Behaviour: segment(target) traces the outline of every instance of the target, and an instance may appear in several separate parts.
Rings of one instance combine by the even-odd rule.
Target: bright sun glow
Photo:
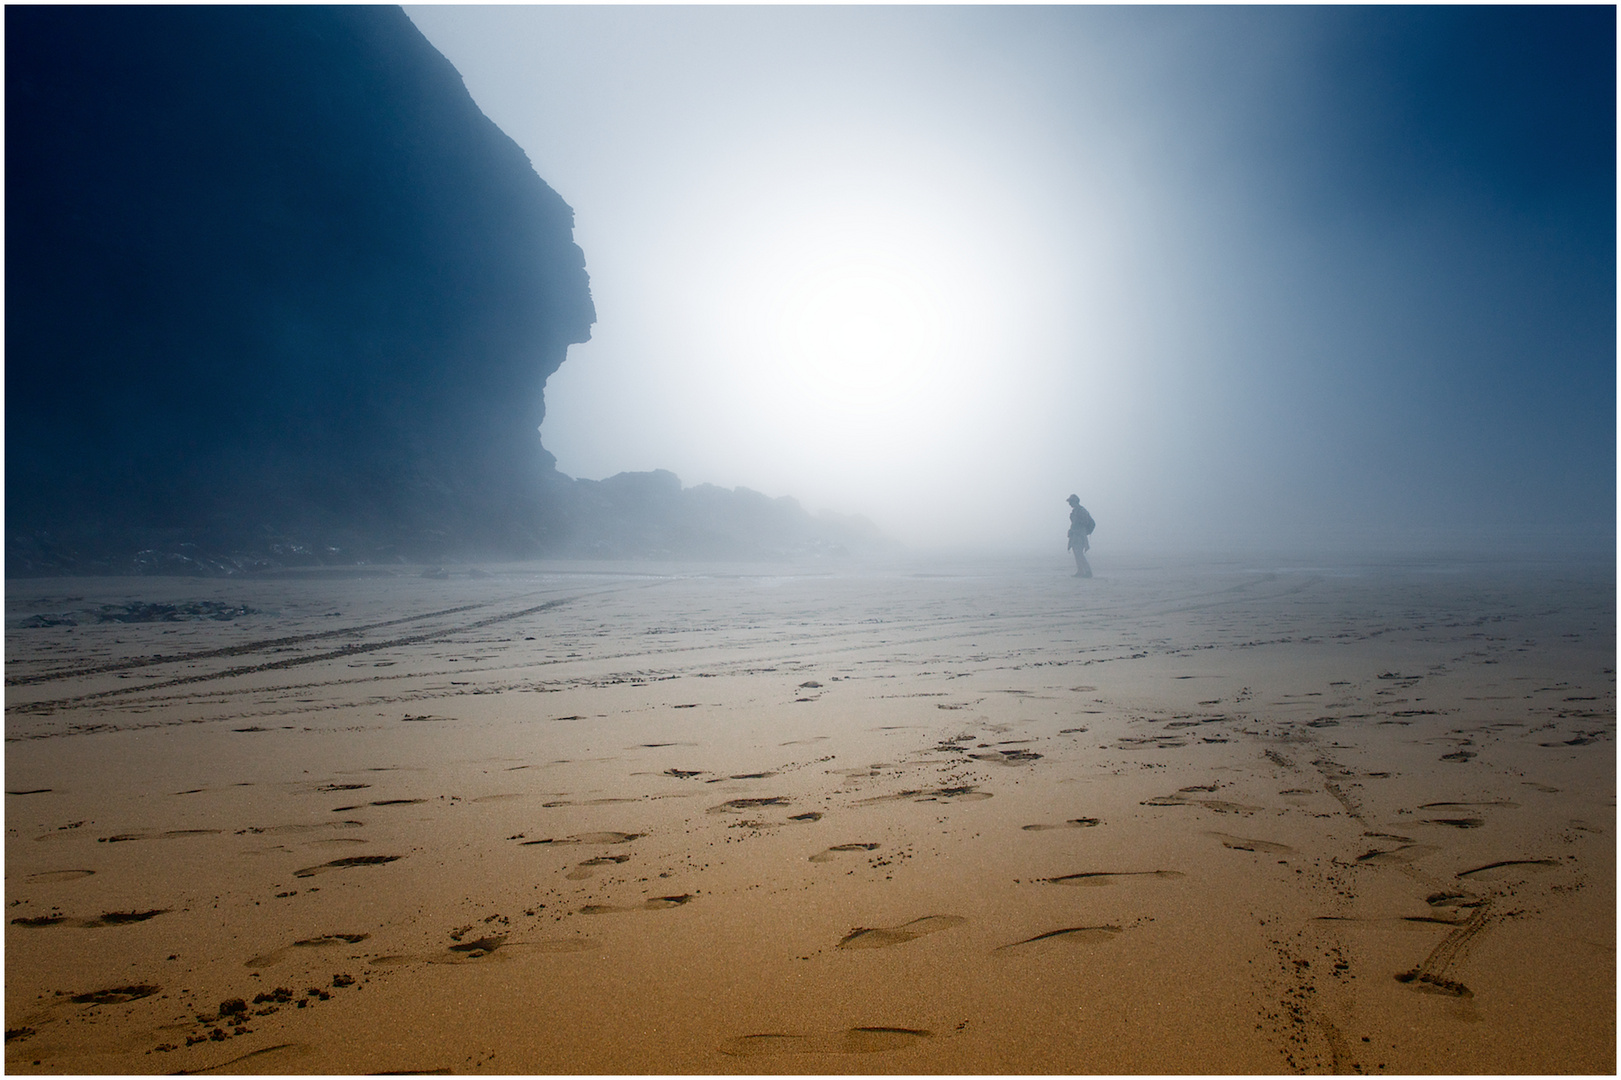
[[[984,346],[993,317],[986,307],[992,293],[977,279],[976,260],[965,237],[944,234],[934,217],[896,198],[873,198],[801,203],[791,220],[757,221],[743,230],[715,270],[737,302],[728,309],[749,314],[733,329],[737,362],[732,372],[744,372],[742,411],[771,419],[756,435],[762,449],[798,457],[829,475],[913,468],[937,448],[939,440],[970,411],[971,349]]]
[[[686,213],[659,218],[662,232],[637,268],[646,287],[641,324],[620,318],[610,280],[598,283],[599,328],[548,384],[548,440],[592,449],[613,467],[581,468],[579,474],[604,476],[619,468],[670,468],[687,480],[791,494],[809,507],[873,514],[910,539],[922,539],[965,486],[996,491],[1030,471],[1023,434],[1045,420],[1013,400],[1039,362],[1029,344],[1031,278],[1040,264],[1017,215],[978,212],[997,201],[961,164],[926,157],[881,169],[862,155],[841,155],[830,148],[787,147],[774,154],[755,147],[761,158],[727,162],[715,182],[687,194]],[[646,448],[633,457],[598,436],[609,409],[619,430],[635,430]],[[574,396],[588,381],[600,387],[589,406]]]
[[[780,310],[780,332],[792,348],[786,375],[798,383],[798,391],[815,399],[820,407],[862,412],[894,408],[927,377],[927,361],[937,355],[941,314],[934,296],[911,268],[888,261],[868,257],[837,260],[815,267],[791,288]]]

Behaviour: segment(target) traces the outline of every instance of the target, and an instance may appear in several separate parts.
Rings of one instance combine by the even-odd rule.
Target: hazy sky
[[[1542,524],[1609,535],[1615,523],[1614,9],[1413,8],[455,7],[406,9],[462,74],[473,96],[575,210],[600,322],[548,384],[543,441],[571,476],[667,467],[689,484],[744,485],[820,508],[865,514],[912,544],[1061,545],[1072,490],[1100,522],[1093,544],[1206,543],[1511,534]]]

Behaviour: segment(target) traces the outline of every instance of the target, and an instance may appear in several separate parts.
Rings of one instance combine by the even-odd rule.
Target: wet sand
[[[1611,1072],[1615,1071],[1615,624],[1613,567],[1420,562],[1334,567],[1247,562],[1096,564],[1099,578],[1077,582],[1060,560],[881,568],[544,564],[357,576],[9,581],[6,591],[6,1065],[8,1072],[1330,1072]]]

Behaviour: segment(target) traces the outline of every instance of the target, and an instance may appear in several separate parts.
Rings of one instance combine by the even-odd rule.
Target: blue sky
[[[415,23],[457,65],[474,97],[575,209],[600,320],[549,385],[543,438],[565,472],[596,478],[622,470],[672,468],[688,483],[741,484],[874,520],[910,543],[1037,547],[1064,533],[1064,496],[1076,490],[1099,521],[1098,545],[1486,543],[1558,533],[1611,541],[1615,521],[1614,14],[1613,8],[837,8],[407,7]]]

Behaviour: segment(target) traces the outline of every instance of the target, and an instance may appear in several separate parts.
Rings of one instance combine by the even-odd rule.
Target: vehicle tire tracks
[[[461,633],[525,617],[562,606],[579,597],[554,599],[537,605],[471,622],[383,641],[353,644],[321,653],[179,677],[139,686],[123,687],[67,698],[23,703],[13,706],[9,711],[19,714],[37,714],[57,711],[111,698],[253,674],[281,670],[439,640]]]
[[[146,667],[250,654],[312,641],[360,634],[387,627],[454,615],[492,606],[501,601],[487,601],[411,616],[308,634],[253,641],[234,646],[169,655],[159,654],[88,666],[58,669],[34,674],[7,676],[4,685],[9,686],[31,685],[52,681],[111,673]]]

